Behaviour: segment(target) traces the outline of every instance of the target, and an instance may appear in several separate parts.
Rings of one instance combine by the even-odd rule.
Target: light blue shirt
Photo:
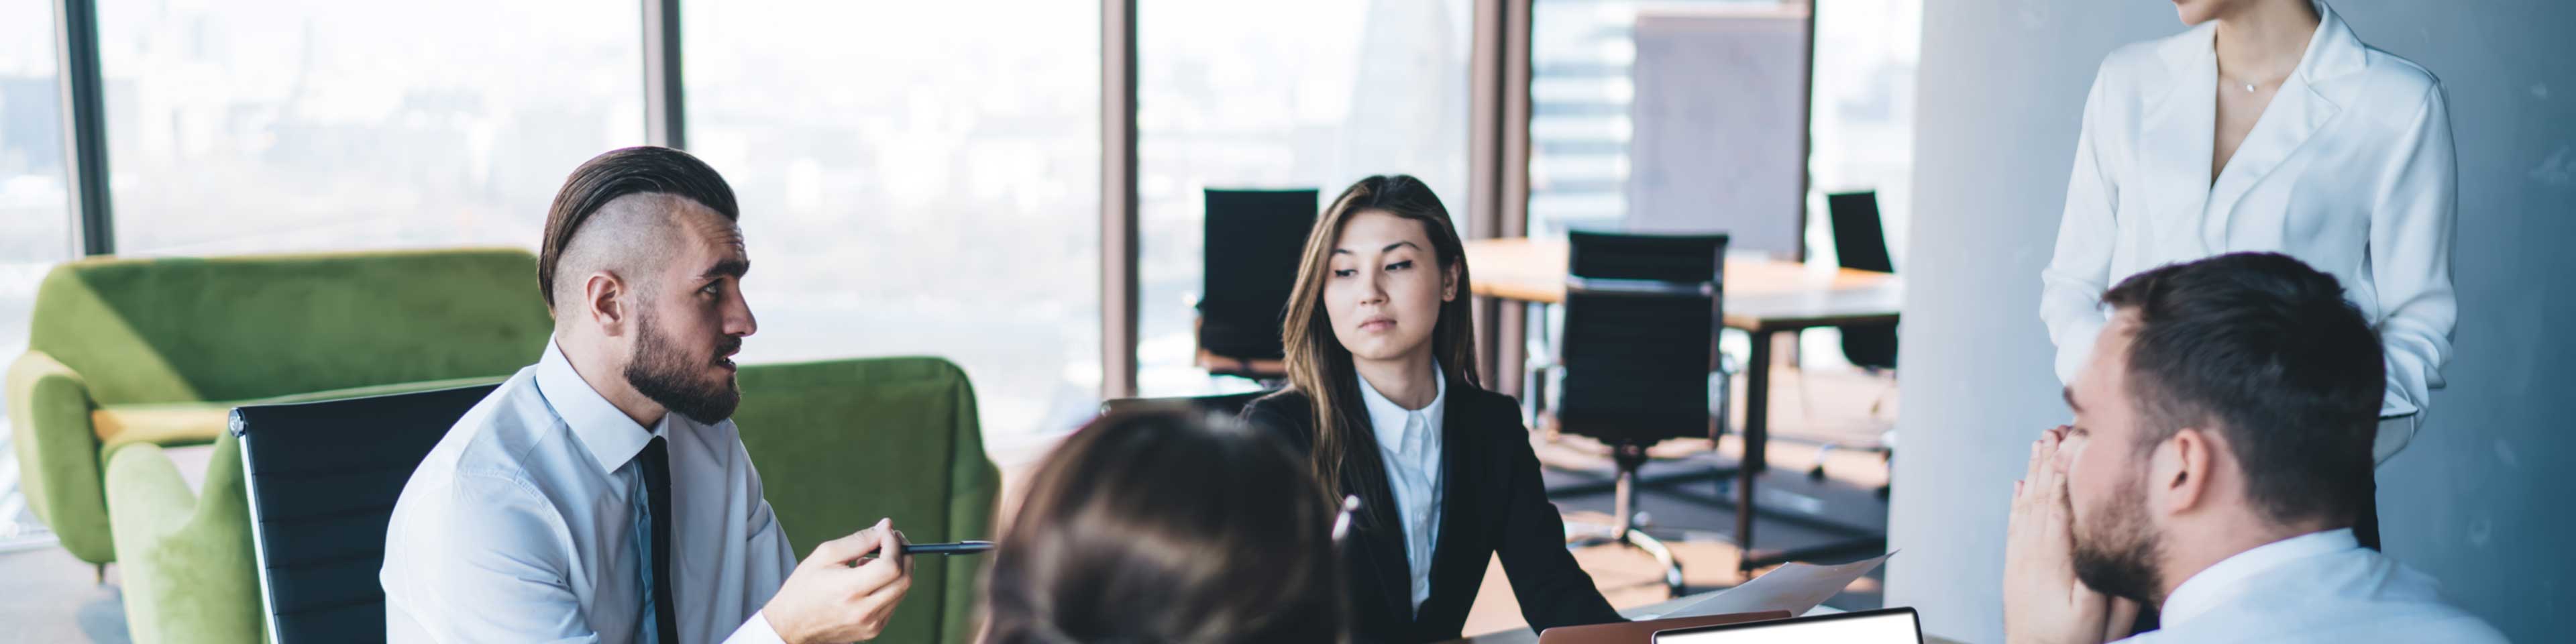
[[[522,369],[464,415],[417,468],[394,505],[379,579],[385,592],[388,639],[393,642],[646,642],[655,637],[655,626],[645,611],[649,591],[644,490],[635,458],[655,435],[666,439],[671,483],[671,586],[678,633],[684,642],[780,642],[758,611],[779,588],[796,561],[731,420],[708,426],[671,412],[652,428],[641,427],[589,387],[551,341],[537,365]]]
[[[2358,642],[2439,642],[2447,644],[2503,644],[2506,638],[2479,619],[2441,601],[2435,581],[2373,550],[2360,547],[2349,528],[2293,537],[2239,553],[2194,574],[2174,590],[2161,607],[2161,629],[2122,640],[2122,644],[2214,643],[2347,644]]]
[[[1406,542],[1412,606],[1417,609],[1429,597],[1432,556],[1437,539],[1443,495],[1442,428],[1446,386],[1444,375],[1435,359],[1431,375],[1437,384],[1435,398],[1422,409],[1406,409],[1382,395],[1364,376],[1360,378],[1362,398],[1372,424]]]

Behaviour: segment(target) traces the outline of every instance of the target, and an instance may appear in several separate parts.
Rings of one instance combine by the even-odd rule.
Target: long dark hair
[[[1468,272],[1462,244],[1443,205],[1426,184],[1408,175],[1366,177],[1348,188],[1321,213],[1308,238],[1295,285],[1285,313],[1283,343],[1289,387],[1307,396],[1315,422],[1309,469],[1327,491],[1327,501],[1349,494],[1379,500],[1384,487],[1384,471],[1368,435],[1371,430],[1361,397],[1351,352],[1336,338],[1323,298],[1333,247],[1347,221],[1361,212],[1382,212],[1422,224],[1440,270],[1455,271],[1454,297],[1443,303],[1431,337],[1433,356],[1447,373],[1458,374],[1469,386],[1477,385]]]
[[[1297,460],[1270,434],[1254,432],[1228,419],[1166,410],[1119,414],[1099,419],[1072,436],[1036,470],[1025,499],[1005,531],[984,584],[988,644],[1267,642],[1339,642],[1346,639],[1343,586],[1329,534],[1335,515]]]

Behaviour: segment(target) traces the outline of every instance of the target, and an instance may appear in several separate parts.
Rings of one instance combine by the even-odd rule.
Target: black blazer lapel
[[[1378,590],[1377,607],[1394,624],[1404,625],[1403,631],[1411,632],[1415,614],[1410,599],[1410,565],[1406,553],[1404,532],[1400,521],[1395,520],[1397,510],[1390,493],[1382,487],[1363,500],[1363,509],[1354,516],[1355,527],[1352,546],[1357,546],[1358,561],[1349,571],[1356,575],[1365,575]]]
[[[1487,524],[1487,500],[1491,491],[1483,487],[1493,452],[1477,438],[1481,428],[1498,421],[1485,417],[1480,390],[1453,377],[1442,417],[1441,515],[1430,576],[1431,593],[1421,612],[1425,621],[1439,619],[1444,623],[1462,623],[1479,589],[1491,552],[1479,527]]]

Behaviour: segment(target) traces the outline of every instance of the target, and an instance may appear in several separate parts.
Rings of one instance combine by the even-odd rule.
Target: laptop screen
[[[1813,616],[1801,618],[1663,631],[1655,633],[1653,644],[1922,644],[1916,614],[1912,608],[1894,608],[1871,611]]]

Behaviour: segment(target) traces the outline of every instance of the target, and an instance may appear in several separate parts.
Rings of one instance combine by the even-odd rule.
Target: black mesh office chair
[[[1203,362],[1213,374],[1239,376],[1272,383],[1284,377],[1282,335],[1284,309],[1293,288],[1304,244],[1318,214],[1318,191],[1313,189],[1275,190],[1231,190],[1209,189],[1204,192],[1205,208],[1202,294],[1198,338]]]
[[[1616,468],[1613,523],[1604,534],[1571,535],[1573,545],[1623,543],[1648,552],[1665,568],[1667,585],[1675,596],[1683,594],[1682,570],[1664,545],[1639,529],[1635,484],[1650,447],[1668,438],[1716,438],[1717,420],[1710,411],[1710,373],[1716,368],[1714,338],[1720,329],[1725,235],[1637,235],[1572,232],[1569,241],[1569,273],[1559,354],[1559,397],[1550,415],[1559,432],[1592,437],[1611,447]]]
[[[284,644],[307,642],[383,642],[386,637],[384,598],[378,576],[391,512],[409,476],[451,426],[498,385],[481,385],[433,391],[295,404],[244,406],[231,412],[231,430],[238,439],[246,477],[253,536],[271,641]]]

